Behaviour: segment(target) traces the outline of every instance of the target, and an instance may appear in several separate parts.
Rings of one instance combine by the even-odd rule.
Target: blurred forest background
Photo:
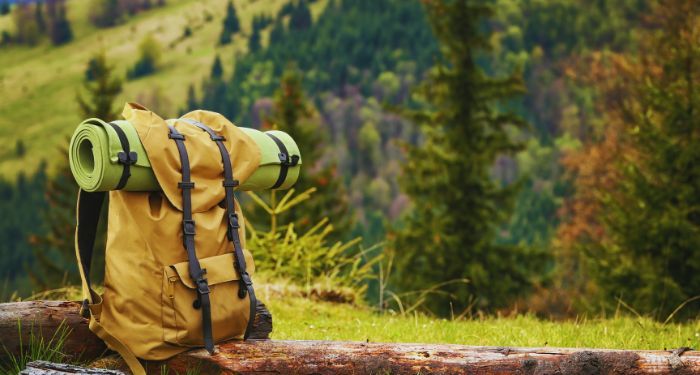
[[[76,187],[67,166],[67,139],[83,117],[117,118],[124,101],[137,101],[168,119],[198,108],[220,112],[241,127],[278,128],[290,132],[299,143],[306,163],[297,190],[318,189],[309,199],[283,215],[303,232],[326,216],[333,225],[330,241],[351,241],[343,251],[360,253],[372,267],[362,297],[384,309],[412,304],[437,315],[467,317],[498,312],[529,311],[544,317],[563,318],[586,314],[607,314],[624,309],[663,320],[670,315],[695,319],[700,303],[700,3],[692,0],[485,0],[481,1],[393,0],[74,0],[0,1],[0,279],[3,297],[76,283],[72,235]],[[254,228],[266,228],[266,215],[244,196]]]

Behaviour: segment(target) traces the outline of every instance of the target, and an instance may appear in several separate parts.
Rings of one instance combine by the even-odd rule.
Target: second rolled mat
[[[160,189],[144,148],[133,125],[127,121],[115,121],[108,123],[98,119],[87,119],[79,125],[72,136],[69,148],[69,162],[72,173],[79,186],[86,191],[105,191],[121,189],[128,191],[156,191]],[[288,189],[294,185],[299,177],[301,161],[300,152],[296,143],[287,133],[275,130],[264,132],[249,128],[239,128],[256,143],[261,154],[260,164],[253,174],[239,186],[238,190]],[[122,147],[121,137],[125,137],[130,148],[127,153]],[[130,165],[126,173],[124,166],[125,162]]]

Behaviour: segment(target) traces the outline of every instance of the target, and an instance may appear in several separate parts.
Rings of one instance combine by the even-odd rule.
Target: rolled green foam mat
[[[72,173],[79,186],[86,191],[107,191],[116,189],[123,172],[123,165],[118,163],[118,155],[122,148],[117,132],[107,123],[95,118],[83,121],[76,129],[71,139],[69,151],[69,162]],[[130,176],[123,190],[132,191],[156,191],[160,189],[135,128],[127,121],[114,121],[124,132],[129,142],[131,150],[139,156],[136,163],[130,166]]]
[[[111,125],[99,119],[84,120],[76,129],[71,139],[69,151],[69,162],[72,173],[79,186],[87,192],[116,190],[124,169],[119,162],[118,154],[123,151],[118,135]],[[287,166],[286,178],[275,189],[287,189],[292,187],[299,177],[301,165],[300,151],[294,140],[285,132],[274,130],[263,132],[252,128],[239,128],[255,141],[261,153],[260,166],[237,190],[250,191],[271,189],[279,179],[281,168],[280,149],[273,137],[280,141],[286,148],[289,155],[297,159],[295,164]],[[136,130],[129,121],[112,121],[123,130],[127,138],[131,151],[136,153],[137,157],[136,163],[130,166],[130,175],[123,190],[130,191],[159,191],[160,187],[153,172],[145,150],[139,138]]]
[[[273,139],[269,135],[273,136],[280,140],[285,146],[290,155],[300,155],[300,151],[294,140],[287,133],[277,130],[272,130],[264,132],[254,129],[241,127],[240,129],[254,140],[261,152],[260,167],[241,185],[240,190],[252,191],[265,190],[270,189],[276,181],[280,173],[280,169],[279,148]],[[288,167],[287,175],[285,179],[276,190],[290,189],[295,183],[300,175],[301,159],[294,165]]]

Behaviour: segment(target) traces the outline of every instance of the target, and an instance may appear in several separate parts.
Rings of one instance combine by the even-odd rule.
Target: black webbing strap
[[[280,151],[278,155],[280,162],[280,172],[278,178],[274,184],[270,189],[277,189],[283,184],[286,179],[288,172],[288,168],[291,166],[296,166],[299,160],[299,156],[295,155],[291,157],[286,147],[282,141],[277,137],[269,133],[265,133],[276,143]]]
[[[121,127],[113,123],[108,123],[116,132],[120,141],[123,151],[121,151],[117,154],[118,158],[118,162],[123,165],[123,171],[115,190],[120,190],[124,188],[130,176],[130,166],[136,163],[138,155],[134,152],[130,150],[130,145],[125,133]]]
[[[169,126],[170,131],[169,138],[174,140],[177,146],[181,162],[181,167],[182,181],[177,184],[182,191],[183,233],[183,245],[187,253],[188,261],[189,276],[196,285],[198,297],[198,306],[202,311],[203,335],[206,350],[212,355],[214,352],[214,345],[212,331],[210,292],[206,275],[206,269],[203,270],[196,256],[194,235],[195,237],[195,223],[192,217],[192,202],[191,191],[194,187],[194,182],[191,181],[191,174],[188,154],[184,143],[185,139],[184,135],[180,134],[173,126]]]
[[[209,134],[211,139],[217,144],[221,155],[223,167],[224,177],[223,185],[225,192],[225,203],[228,221],[227,234],[228,239],[233,243],[235,258],[234,267],[240,275],[238,297],[245,298],[247,293],[250,300],[250,315],[244,338],[247,339],[252,330],[257,304],[257,300],[255,295],[251,277],[247,271],[247,267],[241,244],[238,230],[240,227],[235,208],[234,188],[238,185],[238,181],[234,180],[232,165],[229,154],[223,142],[225,138],[217,134],[208,126],[200,122],[190,119],[185,118],[180,120],[182,120],[201,129]]]
[[[78,196],[79,203],[78,205],[77,244],[80,257],[81,266],[85,276],[84,278],[89,290],[90,294],[94,293],[90,284],[90,277],[91,263],[100,215],[101,209],[107,192],[88,192],[81,189]],[[89,317],[88,304],[91,302],[86,299],[83,301],[82,312],[83,316]]]

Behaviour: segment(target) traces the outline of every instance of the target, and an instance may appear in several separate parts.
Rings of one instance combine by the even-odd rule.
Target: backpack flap
[[[224,199],[225,193],[222,187],[223,174],[221,156],[219,150],[213,143],[208,133],[182,120],[164,120],[154,113],[135,103],[128,103],[122,114],[135,128],[146,152],[156,178],[165,196],[177,209],[182,210],[182,198],[179,186],[181,167],[177,146],[169,138],[169,123],[186,138],[187,151],[190,156],[190,169],[192,173],[192,180],[195,184],[192,193],[192,209],[194,213],[206,211],[218,204]],[[218,113],[200,110],[187,113],[182,119],[192,119],[205,124],[224,138],[224,144],[229,153],[233,169],[234,178],[242,184],[251,176],[260,165],[261,155],[256,143],[244,132]]]
[[[203,346],[201,313],[199,309],[197,295],[197,286],[190,278],[188,272],[189,262],[182,262],[165,267],[163,285],[163,336],[165,341],[175,345],[188,346]],[[201,266],[206,272],[211,295],[211,317],[213,329],[213,339],[217,342],[230,339],[241,339],[249,318],[249,299],[241,299],[237,296],[240,276],[231,265],[234,261],[232,252],[222,255],[199,259]],[[249,265],[248,272],[252,274],[254,270],[251,253],[245,251],[245,257]]]

